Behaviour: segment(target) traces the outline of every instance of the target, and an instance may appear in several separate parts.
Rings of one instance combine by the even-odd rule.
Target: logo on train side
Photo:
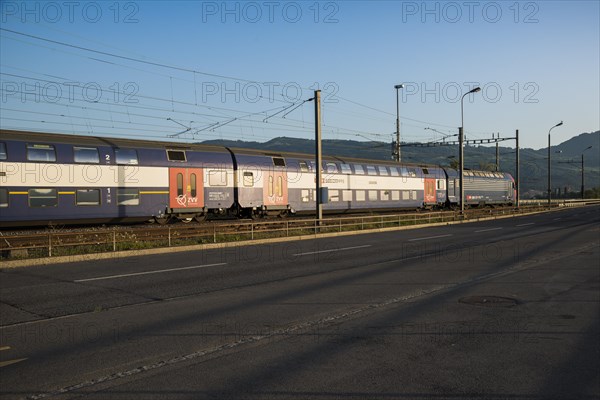
[[[177,196],[176,200],[179,205],[183,207],[186,207],[195,205],[199,202],[197,197],[189,197],[185,194]]]

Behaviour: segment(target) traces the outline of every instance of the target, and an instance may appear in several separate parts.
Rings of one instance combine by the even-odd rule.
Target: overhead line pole
[[[516,188],[516,207],[519,208],[520,204],[520,159],[519,136],[519,131],[517,128],[515,137],[516,143],[516,167],[515,176],[516,180],[515,184]]]
[[[317,89],[314,93],[315,109],[315,124],[316,158],[316,194],[315,192],[316,200],[316,216],[320,223],[322,219],[322,201],[321,196],[322,174],[321,168],[322,160],[321,124],[321,91]]]

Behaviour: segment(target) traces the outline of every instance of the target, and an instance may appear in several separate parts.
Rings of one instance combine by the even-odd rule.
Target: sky
[[[398,97],[401,142],[424,142],[454,139],[460,125],[464,125],[466,139],[513,138],[518,128],[521,147],[546,148],[549,129],[561,121],[565,124],[552,130],[552,144],[558,144],[582,133],[600,130],[600,1],[230,1],[106,1],[53,1],[29,2],[1,0],[0,60],[1,101],[0,128],[189,142],[216,139],[266,141],[276,137],[314,138],[314,91],[320,89],[324,139],[390,142],[395,138]],[[464,97],[461,120],[461,97],[476,86],[483,90]],[[512,139],[502,144],[514,147]]]

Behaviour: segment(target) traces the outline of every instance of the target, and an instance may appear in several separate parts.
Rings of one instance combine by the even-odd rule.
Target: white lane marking
[[[560,218],[557,218],[553,219],[553,221],[557,221],[562,219]]]
[[[349,250],[364,248],[370,247],[373,245],[364,245],[360,246],[348,247],[345,248],[333,249],[318,251],[301,253],[293,254],[293,256],[300,256],[316,254],[332,252],[344,251]]]
[[[474,231],[475,233],[484,232],[499,230],[504,229],[501,227],[497,227],[499,228],[493,228],[485,229]]]
[[[186,270],[198,269],[203,268],[226,265],[226,263],[218,263],[216,264],[210,264],[178,268],[158,270],[154,271],[149,271],[136,273],[124,274],[108,276],[91,278],[75,280],[72,282],[85,282],[101,280],[115,279],[125,277],[137,276],[144,275],[162,273],[179,271]]]
[[[528,223],[524,224],[516,225],[516,227],[521,227],[526,226],[533,225],[536,223]]]
[[[442,235],[429,237],[419,238],[411,239],[408,241],[414,241],[427,240],[441,238],[452,236],[452,234],[446,234],[448,235]]]

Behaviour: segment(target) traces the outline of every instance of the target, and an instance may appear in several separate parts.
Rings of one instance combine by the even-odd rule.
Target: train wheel
[[[162,216],[164,217],[156,217],[154,218],[156,223],[160,225],[165,225],[170,221],[170,217],[166,216]]]
[[[201,215],[196,215],[194,218],[195,221],[200,223],[206,221],[207,217],[206,213]]]

